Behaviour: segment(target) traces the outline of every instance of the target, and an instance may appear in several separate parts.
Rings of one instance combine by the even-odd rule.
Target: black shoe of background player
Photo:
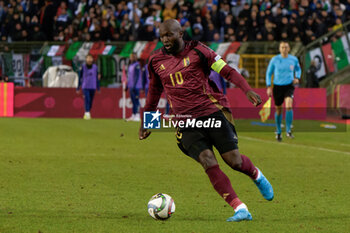
[[[286,134],[287,137],[293,139],[294,139],[294,135],[290,132]]]
[[[276,138],[278,142],[281,142],[282,140],[282,134],[276,134]]]

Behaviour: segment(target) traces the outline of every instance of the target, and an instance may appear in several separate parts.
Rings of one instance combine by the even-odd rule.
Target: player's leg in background
[[[221,154],[221,155],[223,159],[231,168],[235,170],[243,173],[247,175],[252,179],[259,189],[261,193],[266,200],[272,200],[274,196],[273,189],[270,183],[258,168],[256,168],[249,158],[247,156],[240,154],[238,149],[236,149],[229,151]]]
[[[214,188],[217,192],[236,212],[240,211],[239,215],[229,221],[233,221],[252,220],[251,216],[247,209],[247,206],[243,203],[241,201],[238,197],[234,190],[230,181],[226,174],[221,170],[219,166],[213,151],[208,149],[202,151],[198,157],[198,161],[202,166],[205,170]]]
[[[94,99],[95,93],[95,89],[91,89],[89,90],[90,94],[90,111],[91,111]]]
[[[137,92],[135,90],[137,89],[131,88],[130,87],[129,92],[133,107],[132,108],[132,116],[127,119],[127,120],[132,121],[134,120],[137,112],[137,105],[136,107],[137,103],[136,100],[137,96]]]
[[[135,101],[133,105],[133,112],[135,115],[134,119],[132,120],[136,121],[140,121],[140,115],[139,111],[140,101],[139,102],[140,90],[138,89],[134,89],[134,99],[135,97],[134,101]]]
[[[276,133],[276,137],[277,141],[281,142],[282,140],[282,132],[281,127],[283,115],[282,114],[282,107],[284,99],[285,87],[286,86],[282,86],[274,85],[273,90],[273,97],[275,104],[275,117]]]
[[[286,119],[285,117],[286,123],[286,129],[287,135],[290,134],[291,136],[291,127],[293,120],[293,108],[292,110],[293,103],[293,99],[290,97],[286,97],[285,99],[286,115]]]
[[[139,104],[139,90],[134,88],[130,90],[130,95],[132,102],[133,106],[132,111],[135,116],[138,112]]]
[[[283,115],[282,114],[282,105],[278,105],[280,106],[275,106],[275,116],[276,132],[277,134],[281,134],[282,132],[281,127]]]
[[[84,119],[88,120],[89,118],[90,120],[90,105],[91,107],[90,103],[91,99],[90,98],[90,91],[87,89],[83,89],[84,100],[84,104],[85,110]]]

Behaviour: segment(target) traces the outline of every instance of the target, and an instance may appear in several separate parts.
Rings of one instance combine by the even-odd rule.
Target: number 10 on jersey
[[[170,75],[170,78],[173,86],[175,87],[177,85],[175,84],[182,85],[184,80],[183,79],[182,73],[180,72],[176,72],[175,75],[175,80],[174,80],[172,72]],[[175,82],[176,80],[176,84]]]

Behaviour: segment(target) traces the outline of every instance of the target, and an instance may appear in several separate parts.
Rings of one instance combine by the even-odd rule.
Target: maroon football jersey
[[[190,115],[194,118],[209,115],[225,107],[229,107],[227,98],[219,91],[214,82],[209,79],[210,67],[221,57],[212,50],[203,44],[197,41],[185,41],[185,46],[183,51],[176,55],[167,54],[164,48],[158,49],[150,56],[148,65],[150,82],[150,94],[160,96],[164,89],[173,114]],[[147,98],[145,111],[155,111],[159,100],[159,96],[157,100]]]

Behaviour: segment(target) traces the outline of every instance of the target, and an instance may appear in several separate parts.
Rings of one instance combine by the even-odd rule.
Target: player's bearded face
[[[173,53],[179,50],[180,46],[180,40],[181,36],[180,36],[179,32],[168,32],[170,31],[162,33],[160,38],[164,46],[165,50],[169,53]]]

